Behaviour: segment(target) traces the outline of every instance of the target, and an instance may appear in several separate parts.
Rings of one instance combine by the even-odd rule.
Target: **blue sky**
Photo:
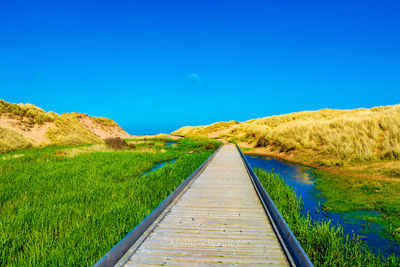
[[[0,98],[10,102],[35,104],[46,110],[60,113],[73,111],[112,118],[132,134],[149,134],[171,131],[185,125],[200,125],[225,120],[240,121],[277,114],[325,108],[345,108],[368,107],[400,103],[400,1],[286,1],[282,0],[244,1],[133,1],[45,1],[1,0],[0,5]]]

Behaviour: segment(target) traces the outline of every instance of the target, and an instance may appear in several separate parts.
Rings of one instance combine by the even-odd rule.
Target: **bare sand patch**
[[[97,122],[92,118],[85,114],[81,114],[78,118],[80,123],[82,124],[82,126],[102,139],[118,137],[123,138],[131,138],[131,135],[129,134],[118,125],[116,124],[112,126],[110,125],[103,125]]]
[[[5,116],[1,116],[0,119],[0,125],[11,129],[23,135],[24,136],[28,137],[39,143],[49,143],[50,141],[46,136],[46,132],[50,127],[54,127],[54,123],[47,122],[42,124],[36,124],[31,127],[28,126],[24,123],[19,120]]]

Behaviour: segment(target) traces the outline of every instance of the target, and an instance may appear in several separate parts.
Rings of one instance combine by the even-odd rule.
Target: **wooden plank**
[[[182,266],[218,266],[245,265],[256,266],[264,265],[273,266],[287,266],[288,262],[255,191],[239,153],[234,145],[224,145],[202,173],[192,184],[141,244],[136,244],[137,248],[125,266],[157,265]]]

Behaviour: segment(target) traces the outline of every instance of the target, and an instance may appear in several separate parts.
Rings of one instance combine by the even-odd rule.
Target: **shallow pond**
[[[159,169],[165,165],[165,164],[169,163],[173,163],[177,160],[176,159],[172,159],[174,160],[162,162],[154,165],[149,171],[144,172],[141,176],[141,177],[146,175],[157,170],[158,169]]]
[[[279,174],[282,179],[289,185],[293,187],[304,203],[304,207],[301,212],[306,216],[308,212],[313,220],[331,220],[333,225],[341,225],[345,234],[353,235],[353,233],[362,237],[369,246],[376,251],[380,251],[386,255],[393,253],[400,256],[400,242],[391,240],[385,237],[384,229],[380,225],[372,223],[368,223],[355,217],[365,213],[372,214],[368,211],[361,211],[340,213],[336,212],[322,212],[321,209],[324,199],[317,197],[318,192],[314,187],[314,179],[318,179],[318,177],[314,177],[309,173],[310,167],[270,157],[253,155],[245,155],[246,158],[251,166],[269,171],[273,171]]]
[[[177,142],[173,141],[166,141],[165,144],[166,142],[166,147],[170,147],[174,144],[177,144]]]

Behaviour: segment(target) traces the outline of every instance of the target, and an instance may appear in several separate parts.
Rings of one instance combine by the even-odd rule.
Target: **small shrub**
[[[131,143],[127,145],[129,146],[129,147],[133,149],[135,149],[137,146],[135,144]]]
[[[219,144],[215,143],[210,143],[205,146],[207,150],[208,149],[217,149],[219,146]]]
[[[265,137],[259,137],[256,142],[256,147],[265,147],[269,144],[268,143]]]
[[[127,145],[127,144],[124,140],[119,137],[114,137],[116,138],[107,138],[104,140],[107,147],[112,148],[110,149],[123,150]]]
[[[390,175],[391,175],[395,177],[400,177],[400,169],[392,169],[389,171]]]
[[[400,158],[400,153],[396,151],[392,150],[391,150],[387,152],[381,157],[384,160],[399,160]]]

